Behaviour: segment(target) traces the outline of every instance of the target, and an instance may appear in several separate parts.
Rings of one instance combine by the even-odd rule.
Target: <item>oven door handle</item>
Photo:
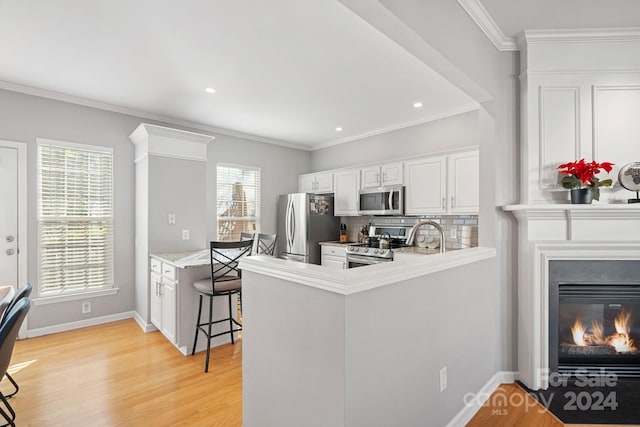
[[[363,264],[371,265],[386,262],[392,261],[392,259],[375,257],[364,256],[354,255],[349,254],[347,257],[347,263],[351,262],[355,262]]]

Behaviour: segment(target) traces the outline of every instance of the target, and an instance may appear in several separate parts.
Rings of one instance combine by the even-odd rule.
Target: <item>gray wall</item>
[[[500,330],[491,311],[501,296],[490,272],[496,270],[494,258],[346,296],[248,271],[243,276],[243,423],[248,427],[324,426],[373,427],[444,426],[465,407],[463,398],[466,393],[479,391],[500,368]],[[448,388],[442,393],[439,389],[439,371],[445,365],[448,371]]]
[[[479,144],[477,133],[479,111],[472,111],[465,113],[370,137],[347,143],[316,150],[311,153],[311,163],[312,171],[318,171],[408,157],[466,147]]]
[[[92,299],[92,313],[81,315],[81,300],[68,302],[34,306],[29,314],[28,329],[42,328],[134,310],[134,234],[135,184],[134,146],[128,137],[142,121],[216,136],[215,142],[210,146],[207,174],[206,206],[207,228],[211,226],[210,218],[215,218],[215,211],[211,208],[215,195],[215,162],[261,165],[263,178],[263,199],[274,202],[263,204],[265,231],[275,229],[275,201],[278,194],[290,192],[296,188],[298,174],[309,170],[309,152],[220,135],[196,129],[191,129],[132,116],[4,90],[0,90],[0,139],[27,143],[28,186],[28,279],[36,285],[38,277],[36,187],[36,138],[47,138],[65,141],[114,147],[114,246],[115,282],[120,291],[116,295]],[[201,230],[192,230],[192,238],[196,239]],[[183,241],[179,238],[177,246]]]

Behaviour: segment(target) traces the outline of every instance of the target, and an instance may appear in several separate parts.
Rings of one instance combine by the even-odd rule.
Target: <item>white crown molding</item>
[[[477,110],[480,108],[480,103],[475,102],[450,111],[409,122],[396,124],[364,133],[336,140],[326,142],[314,145],[311,148],[312,151],[346,143],[381,134],[418,125],[437,120]]]
[[[141,110],[98,101],[86,98],[61,93],[0,80],[0,89],[69,103],[103,110],[149,120],[153,120],[166,123],[239,138],[307,151],[312,151],[310,147],[304,145],[281,141],[273,139],[204,124],[148,112]]]
[[[518,38],[518,44],[522,46],[526,44],[565,43],[621,42],[636,41],[640,40],[640,27],[634,27],[630,28],[612,28],[590,29],[543,30],[525,30]]]
[[[472,19],[499,51],[518,51],[518,46],[515,39],[507,37],[502,31],[480,2],[480,0],[458,0],[458,2]]]

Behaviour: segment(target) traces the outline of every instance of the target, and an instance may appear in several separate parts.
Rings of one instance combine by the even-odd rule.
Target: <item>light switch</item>
[[[183,231],[182,229],[182,239],[185,240],[189,240],[190,238],[190,231],[188,229],[184,229]]]
[[[176,223],[176,215],[173,213],[169,213],[168,216],[168,224],[171,225],[175,225]]]

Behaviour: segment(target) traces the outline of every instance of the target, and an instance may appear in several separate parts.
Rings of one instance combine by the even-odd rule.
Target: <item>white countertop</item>
[[[240,268],[244,271],[257,273],[278,278],[344,295],[354,294],[376,288],[468,264],[496,257],[496,252],[495,248],[476,247],[426,256],[404,256],[396,261],[343,270],[337,270],[317,265],[284,260],[268,256],[253,256],[243,258],[240,262]]]
[[[180,268],[198,267],[203,266],[210,265],[210,254],[209,249],[201,249],[201,250],[177,252],[150,254],[150,257],[154,257]]]

